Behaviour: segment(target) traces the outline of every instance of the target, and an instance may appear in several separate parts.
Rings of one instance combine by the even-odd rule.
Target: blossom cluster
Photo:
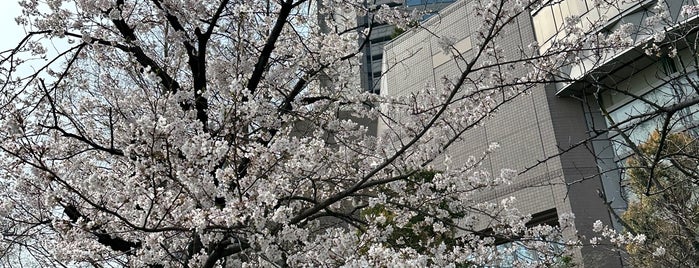
[[[443,77],[441,81],[405,96],[379,96],[361,90],[358,73],[364,45],[356,41],[370,38],[371,29],[359,32],[356,17],[365,16],[374,24],[390,23],[405,28],[416,27],[417,12],[409,13],[390,5],[368,6],[357,0],[292,1],[162,0],[143,1],[129,0],[22,0],[23,15],[15,21],[31,32],[16,50],[2,52],[0,106],[0,256],[22,256],[26,262],[40,266],[80,265],[145,267],[289,266],[392,266],[398,262],[411,267],[488,266],[505,265],[518,248],[537,253],[537,262],[515,261],[514,265],[555,266],[579,243],[563,235],[572,217],[562,215],[559,226],[527,226],[532,216],[519,210],[515,198],[481,201],[474,196],[517,181],[514,169],[490,170],[484,164],[498,145],[485,143],[483,152],[475,151],[464,161],[451,161],[448,148],[510,102],[559,75],[562,68],[582,62],[590,50],[608,51],[630,46],[628,26],[605,35],[587,37],[577,18],[568,18],[567,38],[561,38],[541,55],[535,45],[514,56],[498,41],[536,6],[550,1],[472,0],[482,24],[473,27],[475,57],[453,54],[464,69],[461,75]],[[641,238],[604,231],[602,236],[620,244],[640,242]],[[50,59],[28,75],[17,73],[17,66],[28,66],[36,57]],[[42,40],[64,40],[67,46],[54,58]],[[453,53],[454,39],[444,35],[438,44],[446,52]],[[376,134],[368,122],[378,122],[387,130]]]

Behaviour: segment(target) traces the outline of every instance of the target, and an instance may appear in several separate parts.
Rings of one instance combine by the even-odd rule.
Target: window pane
[[[581,0],[568,0],[564,2],[568,8],[570,15],[574,15],[579,16],[587,12],[587,9],[585,1]]]
[[[424,0],[407,0],[406,3],[407,6],[412,6],[424,4],[423,3]]]
[[[535,29],[535,33],[539,44],[542,44],[548,40],[556,34],[556,27],[553,14],[551,7],[543,7],[533,18],[533,22]]]

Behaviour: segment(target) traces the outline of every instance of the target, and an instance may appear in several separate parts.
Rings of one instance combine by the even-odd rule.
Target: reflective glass
[[[565,5],[568,9],[570,15],[575,15],[579,16],[587,12],[587,6],[584,0],[567,0],[569,1],[565,1]]]
[[[423,3],[424,0],[407,0],[406,3],[407,6],[412,6],[424,4]]]
[[[552,10],[550,6],[542,8],[533,18],[533,21],[535,29],[535,33],[538,43],[542,44],[547,41],[556,34],[556,27]]]

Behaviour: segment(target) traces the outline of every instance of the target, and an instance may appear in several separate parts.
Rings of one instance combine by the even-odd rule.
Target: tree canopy
[[[517,26],[517,17],[529,18],[531,11],[547,1],[473,0],[481,23],[472,27],[474,56],[451,55],[460,62],[461,74],[407,97],[380,96],[363,91],[357,82],[361,48],[373,28],[358,32],[357,16],[367,15],[373,23],[390,23],[406,29],[419,15],[383,5],[363,5],[358,1],[324,0],[231,1],[227,0],[24,0],[18,23],[29,32],[23,42],[1,54],[0,137],[0,259],[6,264],[154,267],[275,266],[387,266],[399,262],[409,266],[500,265],[517,249],[498,250],[498,241],[510,241],[539,253],[535,265],[554,265],[578,241],[563,238],[561,228],[569,227],[569,217],[561,217],[561,226],[526,226],[531,216],[518,211],[515,199],[476,201],[473,194],[512,182],[516,171],[489,172],[481,165],[497,145],[487,145],[487,152],[473,152],[470,160],[440,170],[438,161],[447,148],[511,100],[545,84],[564,81],[560,71],[587,59],[632,46],[627,27],[604,34],[586,35],[592,28],[574,20],[566,24],[559,39],[540,52],[536,42],[527,47],[503,48],[498,42]],[[363,121],[381,121],[391,131],[375,134]],[[441,43],[448,53],[454,41],[445,36]],[[614,1],[593,1],[602,9]],[[430,179],[419,178],[423,172],[432,172]],[[601,27],[605,21],[584,22]],[[61,42],[57,52],[50,42]],[[406,229],[422,230],[409,235]]]
[[[633,232],[646,234],[648,241],[648,245],[641,247],[633,247],[629,249],[630,256],[629,261],[635,267],[653,267],[664,266],[671,267],[699,265],[697,253],[699,252],[699,201],[697,197],[699,190],[697,183],[697,172],[699,148],[696,138],[683,132],[669,134],[664,141],[661,150],[661,135],[656,130],[647,141],[638,147],[644,154],[635,156],[627,161],[627,175],[628,189],[631,195],[628,210],[624,213],[622,218]],[[652,159],[656,154],[660,155],[660,164],[652,166],[646,164],[650,162],[644,159]]]

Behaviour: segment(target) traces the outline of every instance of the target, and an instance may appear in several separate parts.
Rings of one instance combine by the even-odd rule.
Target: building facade
[[[627,141],[643,142],[653,130],[662,127],[664,116],[652,113],[653,105],[666,106],[696,100],[697,92],[695,75],[687,75],[696,69],[696,51],[691,46],[666,43],[674,55],[667,57],[667,53],[648,53],[647,46],[652,30],[647,27],[647,19],[666,11],[668,21],[694,22],[694,18],[682,17],[682,6],[697,3],[683,0],[622,2],[612,8],[596,6],[599,1],[585,0],[554,1],[526,11],[508,26],[496,41],[510,60],[536,42],[538,53],[543,54],[566,34],[566,18],[576,16],[581,29],[591,36],[608,34],[621,27],[631,27],[633,48],[613,51],[594,56],[595,50],[577,65],[567,66],[561,72],[567,82],[551,83],[530,89],[530,94],[520,96],[504,106],[481,126],[467,132],[461,142],[451,146],[448,153],[457,161],[464,161],[475,152],[483,151],[493,140],[502,146],[489,158],[488,167],[493,173],[503,168],[527,169],[512,185],[481,194],[482,200],[497,200],[514,195],[520,202],[520,209],[533,215],[560,215],[571,212],[575,214],[575,225],[579,237],[594,237],[592,225],[597,219],[621,229],[617,218],[626,207],[623,185],[623,171],[619,168],[631,153]],[[446,36],[458,56],[473,57],[477,52],[475,30],[482,23],[474,13],[477,9],[473,1],[463,0],[448,6],[422,24],[424,28],[404,33],[384,46],[381,94],[389,96],[406,96],[421,89],[440,86],[442,77],[453,77],[462,74],[464,65],[452,55],[443,51],[443,40]],[[606,249],[583,247],[577,256],[585,267],[622,267],[621,256]],[[692,131],[698,122],[697,105],[691,105],[675,113],[672,122],[672,129]]]
[[[380,82],[383,72],[382,68],[383,46],[402,31],[392,25],[381,22],[374,21],[371,11],[368,15],[358,17],[359,32],[361,32],[368,27],[371,28],[369,35],[364,37],[360,36],[359,42],[362,47],[363,57],[361,63],[361,85],[364,90],[378,94],[380,93]],[[408,10],[416,10],[426,12],[421,18],[425,19],[457,0],[365,0],[364,4],[370,10],[380,5],[387,5],[391,7],[399,7]]]
[[[604,31],[610,31],[628,24],[634,29],[629,37],[632,41],[632,46],[623,50],[607,54],[597,59],[591,58],[567,69],[566,75],[575,78],[575,82],[561,83],[556,84],[557,95],[563,97],[578,97],[595,108],[590,111],[598,113],[602,124],[595,125],[596,130],[608,130],[614,158],[617,165],[623,165],[625,160],[634,153],[628,143],[637,145],[646,141],[652,132],[666,128],[672,131],[688,131],[692,136],[697,136],[695,127],[699,124],[696,105],[689,105],[675,112],[669,119],[670,125],[665,127],[663,114],[658,112],[659,107],[667,107],[677,104],[692,102],[698,98],[696,68],[697,48],[692,39],[696,38],[696,30],[691,26],[697,23],[697,14],[683,13],[683,7],[697,5],[698,1],[686,0],[666,0],[664,1],[642,1],[631,4],[625,4],[621,10],[610,13]],[[647,21],[659,16],[664,21],[652,26],[648,25]],[[588,68],[593,60],[604,62],[593,68]],[[579,15],[583,18],[597,15],[587,12]]]
[[[463,161],[474,152],[483,151],[491,141],[498,141],[502,147],[489,160],[487,168],[494,172],[502,168],[529,169],[512,185],[482,194],[482,200],[497,200],[507,196],[514,196],[521,201],[520,209],[532,214],[555,216],[570,212],[576,215],[575,223],[578,236],[591,237],[592,223],[597,219],[622,229],[617,217],[625,210],[627,197],[624,188],[624,166],[627,159],[635,153],[634,147],[644,142],[653,131],[684,132],[699,138],[696,128],[699,124],[699,87],[697,46],[697,13],[685,7],[699,4],[694,0],[620,1],[612,7],[599,6],[600,1],[584,0],[547,1],[525,12],[513,22],[497,42],[511,59],[534,43],[538,44],[538,53],[544,54],[567,34],[567,23],[574,23],[589,36],[603,36],[626,27],[630,44],[618,50],[590,50],[581,61],[561,69],[560,80],[566,82],[551,83],[532,89],[529,95],[521,96],[506,105],[480,127],[470,130],[460,142],[449,149],[450,156],[460,158],[452,161]],[[480,22],[473,13],[477,8],[470,0],[463,0],[444,8],[437,17],[425,21],[422,25],[426,30],[416,30],[405,33],[385,45],[383,54],[384,74],[381,83],[381,95],[405,96],[420,89],[439,86],[440,79],[461,74],[463,70],[455,56],[444,52],[440,39],[448,36],[457,55],[469,58],[478,53],[473,34]],[[612,252],[584,247],[577,256],[583,265],[589,267],[618,267],[623,265],[620,256]],[[572,16],[578,20],[566,20]]]
[[[696,30],[697,16],[684,7],[697,5],[698,1],[686,0],[670,0],[625,2],[615,9],[594,8],[590,1],[576,1],[568,0],[551,5],[534,14],[534,20],[556,20],[556,10],[569,10],[568,15],[579,16],[582,27],[589,35],[610,33],[623,27],[628,28],[628,46],[610,52],[590,51],[580,63],[565,68],[561,74],[574,82],[561,82],[550,86],[559,97],[578,99],[585,109],[588,132],[598,137],[593,143],[607,203],[619,214],[623,213],[629,199],[636,198],[626,190],[625,164],[629,158],[640,153],[638,146],[646,142],[653,132],[685,132],[694,137],[699,137],[696,128],[699,124],[697,101],[699,97],[697,84],[699,80],[695,72],[697,68]],[[561,37],[559,32],[551,29],[553,24],[535,24],[537,38],[546,43],[541,48],[542,54],[550,43]],[[584,24],[600,17],[604,18],[599,25]],[[685,105],[676,111],[672,110],[674,105]]]

